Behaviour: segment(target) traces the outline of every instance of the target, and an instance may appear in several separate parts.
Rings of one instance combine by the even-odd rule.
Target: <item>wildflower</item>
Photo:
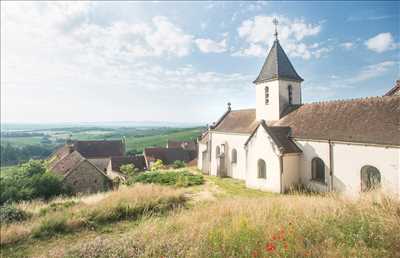
[[[252,253],[252,257],[254,258],[258,257],[258,253],[255,249]]]
[[[288,250],[288,246],[287,242],[283,242],[285,243],[283,245],[285,250]]]
[[[308,257],[309,255],[310,257],[311,253],[310,251],[306,251],[304,254],[304,256]]]
[[[275,241],[277,239],[276,235],[274,235],[271,237],[271,241]]]
[[[265,247],[266,251],[271,252],[273,252],[276,248],[275,244],[271,243],[267,243],[267,245]]]

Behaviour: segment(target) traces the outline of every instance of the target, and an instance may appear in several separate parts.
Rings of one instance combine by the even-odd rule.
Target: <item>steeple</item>
[[[291,81],[302,82],[303,80],[297,73],[295,70],[286,54],[282,48],[277,37],[277,32],[274,33],[276,38],[272,47],[265,61],[260,73],[257,78],[254,82],[255,84],[271,80],[282,79]]]
[[[274,18],[273,23],[275,27],[275,39],[272,47],[269,52],[267,57],[257,78],[254,82],[256,84],[255,88],[256,92],[256,119],[259,121],[263,120],[268,121],[276,121],[282,118],[290,106],[297,105],[301,105],[301,82],[304,80],[298,75],[286,54],[282,48],[278,39],[278,31],[277,29],[278,21]]]

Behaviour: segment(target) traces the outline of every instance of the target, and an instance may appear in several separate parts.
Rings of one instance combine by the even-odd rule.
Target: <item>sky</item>
[[[157,2],[19,2],[1,1],[1,121],[9,123],[107,122],[114,121],[161,121],[204,124],[213,122],[227,109],[227,102],[232,102],[232,109],[255,108],[255,87],[252,82],[257,76],[274,39],[273,18],[278,18],[278,33],[280,42],[298,73],[304,80],[302,86],[304,103],[382,95],[394,85],[395,80],[400,78],[400,2],[368,1],[343,2]]]

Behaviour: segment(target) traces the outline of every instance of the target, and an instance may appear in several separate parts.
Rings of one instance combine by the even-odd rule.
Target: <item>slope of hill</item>
[[[140,193],[141,197],[130,194],[123,199],[127,203],[139,203],[132,207],[139,207],[148,201],[149,205],[140,216],[117,217],[126,209],[115,209],[122,194],[108,193],[79,198],[53,201],[66,203],[74,201],[72,206],[65,205],[58,209],[56,204],[37,202],[18,205],[22,208],[36,214],[36,220],[8,226],[2,224],[2,243],[1,250],[4,257],[179,257],[400,257],[400,204],[398,200],[377,195],[367,196],[359,200],[349,200],[333,195],[312,195],[301,194],[279,195],[246,189],[241,181],[211,177],[207,177],[204,185],[181,189],[159,187],[142,189],[140,185],[131,186],[129,191]],[[88,205],[100,207],[97,211],[100,215],[93,217],[86,215],[85,220],[72,221],[65,218],[68,226],[77,230],[60,230],[54,235],[30,237],[21,237],[27,229],[35,226],[56,214],[81,214]],[[120,218],[97,223],[104,214]],[[85,221],[91,222],[92,227],[77,228]],[[155,207],[171,207],[161,212],[156,212]],[[156,206],[172,202],[177,204],[170,206]],[[21,239],[7,242],[10,236]],[[182,192],[186,201],[180,201]],[[54,223],[45,222],[55,228]],[[113,208],[105,209],[105,202],[108,206]],[[114,199],[113,194],[120,196]]]

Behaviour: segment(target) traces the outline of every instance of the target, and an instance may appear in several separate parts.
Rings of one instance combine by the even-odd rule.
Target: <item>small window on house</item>
[[[264,160],[263,159],[259,159],[258,162],[258,178],[266,179],[266,164]]]
[[[269,88],[267,87],[265,87],[265,104],[268,105],[269,103]]]
[[[231,155],[231,162],[233,163],[237,163],[237,153],[236,149],[233,149]]]
[[[216,148],[216,157],[217,159],[220,155],[220,148],[218,145]]]
[[[379,187],[381,183],[381,176],[379,170],[375,167],[373,166],[367,165],[361,168],[361,191],[364,192],[372,190],[379,188]]]
[[[290,106],[293,102],[292,89],[292,85],[288,85],[288,102]]]
[[[324,183],[325,183],[325,165],[322,159],[315,157],[317,158],[313,158],[312,163],[312,180],[318,181]]]

